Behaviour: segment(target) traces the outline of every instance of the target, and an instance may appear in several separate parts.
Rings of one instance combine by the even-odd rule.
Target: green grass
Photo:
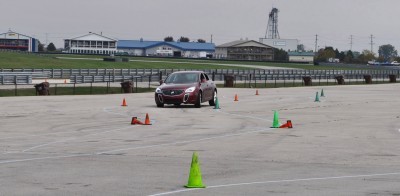
[[[102,59],[106,56],[94,55],[82,55],[60,54],[32,54],[8,52],[0,52],[0,68],[34,68],[55,69],[59,68],[76,69],[105,69],[103,68],[128,69],[142,68],[153,69],[255,69],[251,68],[232,66],[228,65],[246,65],[269,66],[289,68],[295,68],[313,70],[352,69],[350,68],[340,68],[333,66],[316,66],[309,64],[278,63],[272,62],[233,61],[197,59],[193,59],[157,58],[135,57],[127,57],[130,59],[139,61],[129,62],[109,62],[89,60],[79,59],[59,59],[56,57],[89,58]],[[153,61],[162,61],[160,62],[151,62]]]

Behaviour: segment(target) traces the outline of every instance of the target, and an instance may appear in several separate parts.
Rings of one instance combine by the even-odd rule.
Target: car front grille
[[[164,90],[162,91],[164,95],[179,95],[183,93],[183,90]]]

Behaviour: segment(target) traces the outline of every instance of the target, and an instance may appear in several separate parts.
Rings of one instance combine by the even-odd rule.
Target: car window
[[[193,83],[198,82],[198,74],[196,73],[172,73],[165,81],[165,83],[173,83],[178,84]]]
[[[207,81],[209,80],[209,79],[208,75],[204,73],[204,75]]]

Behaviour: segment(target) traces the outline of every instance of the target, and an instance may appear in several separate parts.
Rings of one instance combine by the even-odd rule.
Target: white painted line
[[[288,180],[283,180],[267,181],[249,182],[232,184],[218,185],[210,186],[206,187],[206,189],[219,188],[237,186],[253,185],[260,184],[282,183],[292,182],[311,181],[313,181],[332,180],[336,179],[357,178],[383,176],[400,175],[400,171],[395,173],[391,173],[373,174],[362,175],[344,176],[329,177],[311,178],[304,178]],[[155,194],[149,195],[150,196],[170,195],[171,194],[185,192],[190,191],[203,190],[205,189],[181,189],[179,190],[173,191]]]

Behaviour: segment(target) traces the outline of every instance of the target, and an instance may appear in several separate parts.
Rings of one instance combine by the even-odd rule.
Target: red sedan
[[[208,101],[210,106],[214,106],[217,95],[217,90],[216,86],[212,80],[208,76],[208,75],[201,71],[182,71],[180,72],[175,72],[169,75],[164,81],[160,81],[161,85],[156,89],[155,94],[155,100],[157,107],[162,107],[166,104],[172,104],[176,105],[185,104],[194,104],[196,108],[201,108],[201,103]]]

